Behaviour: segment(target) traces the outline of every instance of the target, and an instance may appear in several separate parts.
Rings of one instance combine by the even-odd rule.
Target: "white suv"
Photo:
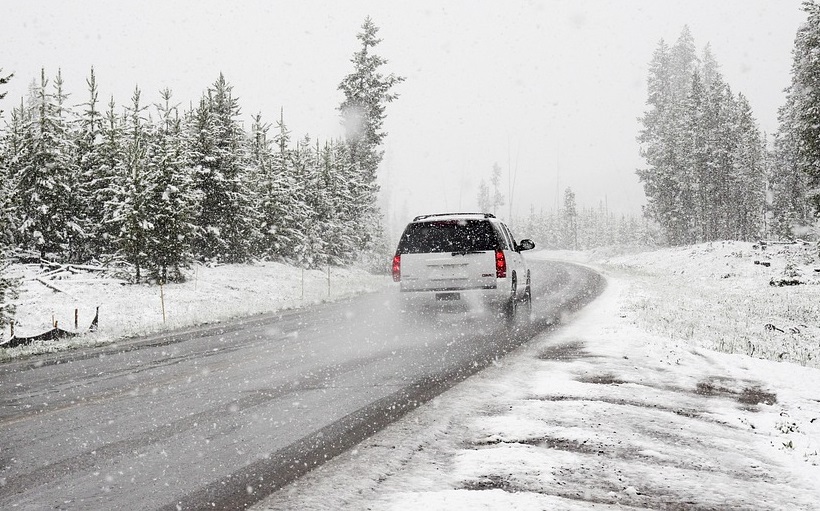
[[[519,305],[524,305],[529,313],[531,305],[531,276],[521,252],[535,248],[534,243],[528,239],[516,242],[507,226],[489,213],[449,213],[419,216],[407,225],[401,237],[392,264],[393,280],[400,283],[400,291],[406,307],[439,304],[456,301],[477,302],[494,307],[510,321],[514,320]]]

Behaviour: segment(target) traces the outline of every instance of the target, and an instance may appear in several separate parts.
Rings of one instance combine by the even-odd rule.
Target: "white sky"
[[[246,124],[258,112],[272,122],[284,107],[285,120],[295,136],[334,137],[340,134],[336,109],[342,98],[336,85],[351,69],[350,58],[358,48],[356,35],[366,14],[373,17],[383,41],[376,51],[390,61],[384,69],[407,77],[397,90],[402,96],[388,108],[386,154],[382,175],[390,216],[401,225],[411,215],[438,210],[475,210],[478,184],[496,161],[506,170],[516,170],[514,205],[516,212],[555,207],[557,190],[572,186],[581,205],[595,206],[606,200],[611,210],[637,212],[644,195],[633,170],[642,165],[635,140],[646,97],[647,65],[660,38],[673,43],[687,23],[700,49],[709,41],[730,86],[749,97],[762,130],[773,132],[789,74],[794,34],[805,17],[798,0],[659,1],[651,0],[438,1],[227,1],[59,2],[1,0],[0,33],[4,34],[0,68],[16,74],[0,107],[8,113],[44,65],[50,77],[60,68],[75,103],[86,101],[86,76],[94,65],[104,101],[113,93],[118,106],[126,105],[136,85],[146,101],[157,101],[159,90],[168,86],[183,105],[195,100],[223,72],[240,100]]]

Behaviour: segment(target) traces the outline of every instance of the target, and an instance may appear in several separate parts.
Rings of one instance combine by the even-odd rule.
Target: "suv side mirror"
[[[523,239],[518,245],[519,250],[522,251],[527,250],[531,250],[535,248],[535,244],[532,240],[528,239]]]

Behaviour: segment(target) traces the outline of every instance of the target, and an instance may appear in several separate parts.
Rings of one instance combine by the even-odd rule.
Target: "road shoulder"
[[[554,508],[565,509],[654,508],[705,509],[813,509],[819,500],[817,454],[820,437],[820,408],[808,389],[820,389],[820,371],[695,348],[638,330],[623,309],[630,286],[627,278],[609,276],[609,286],[602,296],[554,332],[540,336],[525,347],[473,377],[257,505],[255,509],[447,509]]]

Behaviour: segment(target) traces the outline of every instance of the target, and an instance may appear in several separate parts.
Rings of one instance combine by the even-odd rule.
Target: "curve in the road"
[[[605,286],[605,279],[598,273],[586,267],[555,263],[560,270],[549,276],[539,267],[539,282],[550,282],[556,287],[538,286],[534,293],[534,316],[529,323],[520,323],[512,330],[502,331],[496,330],[482,336],[481,342],[495,347],[483,357],[451,368],[435,377],[426,377],[366,406],[274,453],[270,457],[252,464],[226,478],[212,483],[163,508],[163,511],[204,508],[219,509],[242,509],[248,507],[374,434],[468,377],[480,371],[505,354],[527,342],[545,329],[555,327],[565,313],[576,311],[588,304],[602,292]]]

